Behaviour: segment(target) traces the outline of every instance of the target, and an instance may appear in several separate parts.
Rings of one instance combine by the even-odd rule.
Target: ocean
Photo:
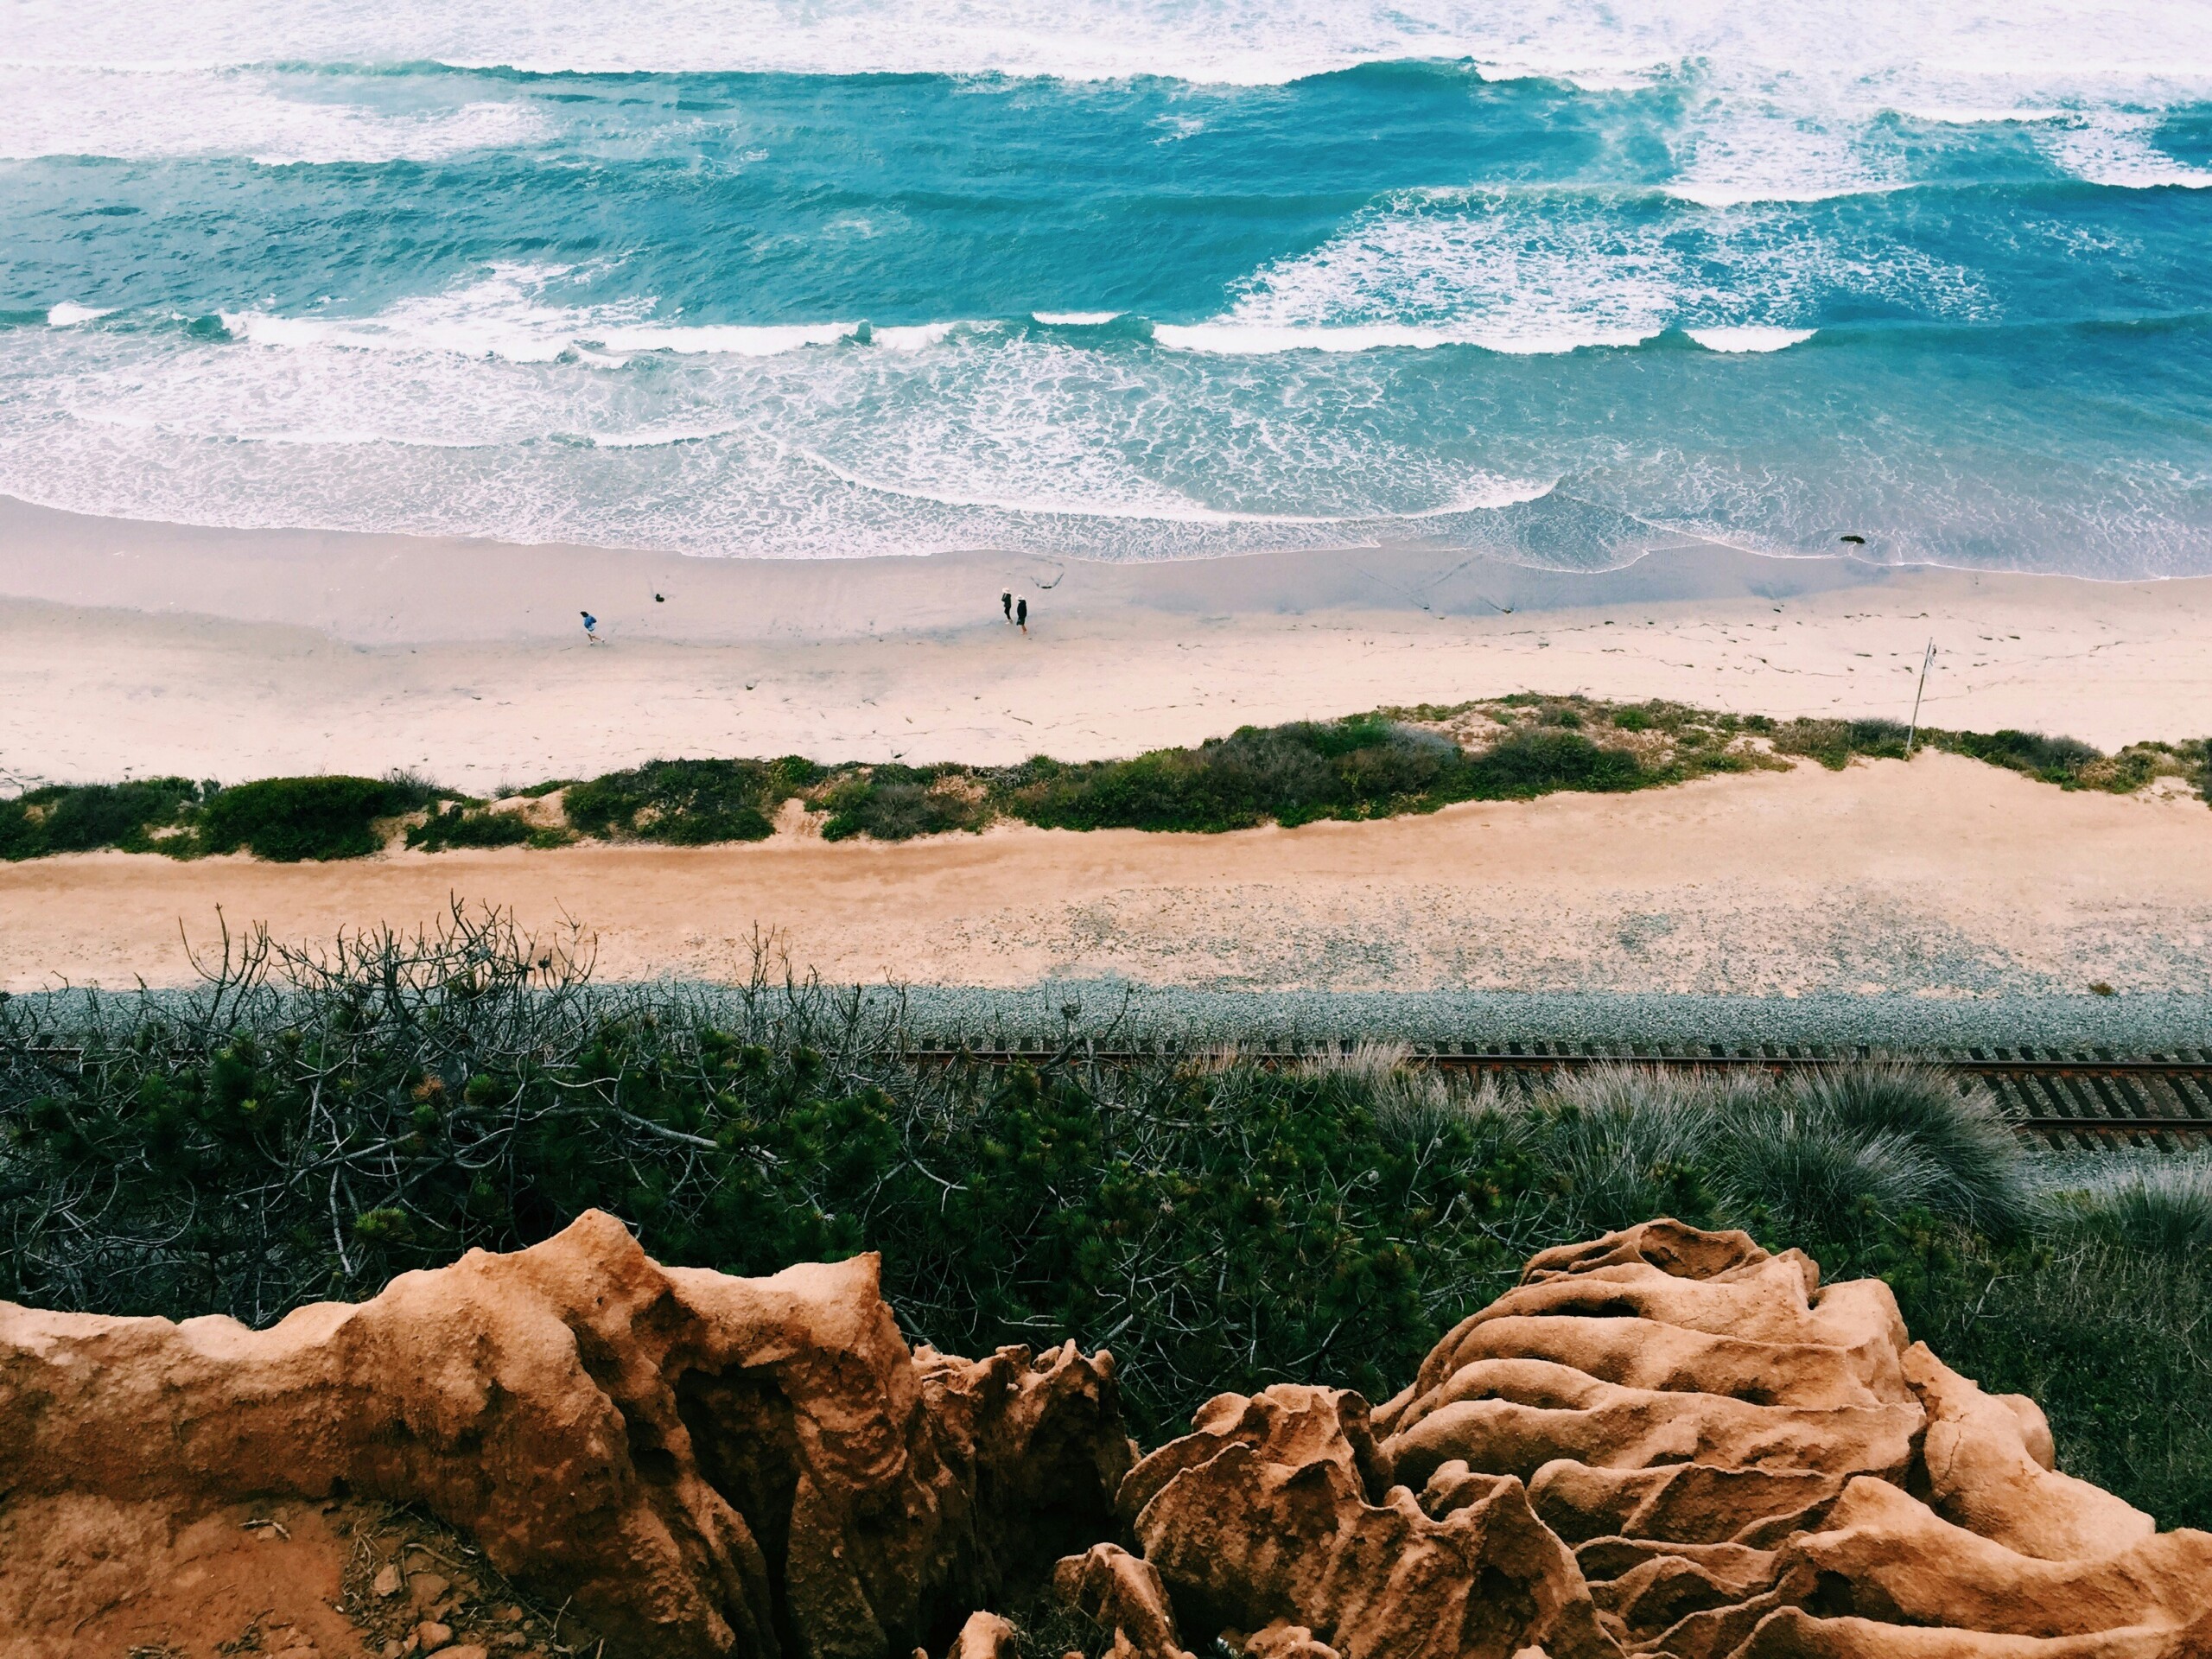
[[[1587,569],[1700,541],[1790,556],[1835,551],[1850,535],[1875,559],[2119,577],[2212,574],[2212,0],[13,0],[0,14],[0,493],[81,512],[199,524],[399,531],[746,556],[821,557],[1007,547],[1117,561],[1409,543]]]

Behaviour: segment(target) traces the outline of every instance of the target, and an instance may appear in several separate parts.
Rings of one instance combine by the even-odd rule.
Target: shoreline
[[[1618,571],[1578,575],[1418,549],[1112,565],[1001,554],[776,563],[327,532],[238,531],[96,519],[0,500],[0,788],[168,773],[215,779],[413,769],[473,794],[682,755],[1002,764],[1041,753],[1070,761],[1130,754],[1258,724],[1535,690],[1775,715],[1908,717],[1922,650],[1932,632],[1940,650],[1923,718],[1955,728],[2021,728],[2081,737],[2101,747],[2194,734],[2212,707],[2212,577],[2120,583],[1752,556],[1709,547],[1656,553]],[[1027,639],[999,617],[1001,590],[1032,600]],[[588,648],[574,613],[588,606],[611,644]]]

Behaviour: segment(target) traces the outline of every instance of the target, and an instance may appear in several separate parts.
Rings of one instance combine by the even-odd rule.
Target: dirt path
[[[729,977],[745,970],[755,929],[776,932],[796,960],[837,980],[1015,986],[1046,977],[1118,975],[1153,983],[1254,988],[1623,990],[1754,995],[1897,990],[1973,995],[2014,991],[2212,990],[2212,814],[2200,800],[2071,794],[1957,757],[1925,754],[1914,760],[1721,779],[1625,797],[1560,795],[1531,804],[1471,804],[1424,817],[1205,836],[1001,830],[899,846],[830,844],[791,836],[751,847],[398,855],[319,868],[97,854],[0,868],[0,983],[21,991],[72,982],[180,983],[191,975],[179,930],[202,944],[215,937],[219,906],[234,927],[261,921],[287,940],[325,939],[342,927],[431,920],[453,898],[512,906],[526,927],[551,931],[570,916],[596,933],[601,975]]]

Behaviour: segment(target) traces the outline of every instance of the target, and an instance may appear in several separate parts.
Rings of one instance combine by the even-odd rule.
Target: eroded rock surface
[[[1110,1529],[1109,1495],[1129,1459],[1106,1356],[1008,1350],[980,1363],[910,1352],[879,1289],[875,1258],[798,1267],[762,1281],[658,1266],[613,1217],[592,1212],[537,1248],[402,1276],[368,1303],[306,1306],[261,1332],[222,1318],[172,1322],[59,1314],[0,1305],[0,1499],[10,1510],[54,1497],[181,1511],[258,1494],[319,1497],[342,1492],[420,1504],[475,1539],[502,1573],[566,1596],[623,1652],[640,1656],[750,1655],[873,1659],[931,1642],[1010,1590],[1024,1562],[1042,1577],[1054,1557]]]
[[[2212,1656],[2212,1534],[2157,1531],[2150,1517],[2055,1468],[2050,1430],[2031,1401],[1987,1395],[1909,1338],[1886,1287],[1872,1281],[1825,1286],[1808,1259],[1662,1220],[1532,1259],[1518,1287],[1449,1332],[1403,1394],[1376,1409],[1352,1392],[1293,1383],[1208,1402],[1186,1434],[1137,1461],[1121,1428],[1109,1357],[1009,1349],[979,1362],[906,1348],[868,1257],[750,1281],[653,1264],[611,1217],[592,1215],[537,1249],[403,1277],[367,1304],[303,1308],[274,1328],[54,1315],[0,1305],[0,1654],[66,1654],[39,1611],[158,1598],[219,1513],[231,1532],[291,1513],[312,1545],[317,1499],[414,1503],[474,1539],[499,1572],[574,1602],[620,1655],[884,1659],[915,1652],[1014,1659],[1037,1650],[1015,1624],[1052,1599],[1115,1659],[1188,1659],[1220,1641],[1255,1659],[2045,1659]]]
[[[2156,1532],[2151,1519],[2096,1488],[2053,1471],[2049,1428],[2031,1401],[1986,1395],[1910,1339],[1886,1286],[1868,1280],[1821,1287],[1816,1266],[1796,1251],[1771,1256],[1742,1233],[1709,1234],[1662,1220],[1532,1259],[1519,1286],[1447,1334],[1406,1392],[1371,1414],[1357,1395],[1287,1386],[1210,1402],[1190,1434],[1146,1458],[1123,1483],[1119,1501],[1186,1631],[1217,1630],[1255,1656],[1643,1654],[1694,1659],[1794,1655],[2032,1659],[2103,1653],[2177,1659],[2212,1650],[2212,1535]]]

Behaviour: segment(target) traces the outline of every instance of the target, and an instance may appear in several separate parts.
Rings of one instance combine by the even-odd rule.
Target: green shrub
[[[379,779],[340,775],[267,779],[224,789],[213,796],[200,811],[197,832],[207,851],[224,854],[245,847],[258,857],[275,861],[324,861],[363,856],[379,849],[372,821],[405,812],[423,804],[427,788],[411,779],[391,778]]]
[[[822,797],[819,806],[829,814],[821,828],[824,839],[836,841],[864,835],[879,841],[895,842],[927,835],[982,830],[991,817],[991,808],[980,786],[960,787],[967,774],[957,768],[916,768],[890,763],[857,769],[838,779]]]
[[[67,790],[53,803],[44,823],[46,839],[54,851],[80,851],[111,846],[143,851],[148,844],[147,829],[175,824],[181,810],[199,801],[200,789],[191,779],[163,778],[116,785],[80,786]]]
[[[1877,758],[1904,759],[1909,728],[1897,721],[1878,719],[1851,721],[1796,719],[1774,728],[1773,745],[1779,752],[1808,756],[1830,770],[1842,770],[1854,754]],[[1934,733],[1923,733],[1923,741],[1933,740]]]
[[[1964,732],[1942,734],[1942,747],[1993,765],[2026,772],[2047,781],[2064,785],[2076,781],[2085,765],[2104,758],[2096,748],[2078,740],[2007,729],[1991,734]]]
[[[1635,789],[1658,779],[1648,773],[1636,756],[1626,750],[1603,748],[1577,733],[1548,728],[1514,732],[1464,766],[1463,798],[1529,798],[1561,790],[1605,791]]]
[[[2131,1249],[2182,1257],[2197,1257],[2212,1266],[2212,1160],[2200,1157],[2096,1170],[2084,1183],[2060,1193],[2050,1202],[2050,1217],[2058,1227]]]
[[[2018,1139],[1985,1089],[1963,1085],[1939,1070],[1921,1065],[1875,1064],[1826,1072],[1795,1083],[1787,1094],[1792,1115],[1809,1129],[1873,1145],[1886,1139],[1895,1141],[1894,1161],[1915,1165],[1917,1173],[1881,1194],[1872,1183],[1864,1190],[1891,1217],[1916,1206],[2002,1237],[2022,1223],[2028,1207],[2024,1181],[2025,1161]]]
[[[410,849],[440,850],[450,848],[493,848],[524,844],[531,839],[534,827],[518,813],[487,811],[455,802],[442,810],[434,804],[424,823],[409,829],[404,842]]]
[[[149,831],[174,827],[190,816],[202,789],[188,779],[162,778],[114,785],[47,785],[0,804],[0,859],[14,860],[113,847],[133,851],[152,850],[159,845]]]
[[[1531,1157],[1555,1173],[1559,1204],[1569,1232],[1598,1233],[1667,1213],[1695,1224],[1710,1219],[1713,1203],[1707,1185],[1719,1097],[1703,1089],[1683,1087],[1644,1071],[1608,1068],[1569,1077],[1556,1087],[1522,1133],[1522,1143]]]
[[[569,826],[584,834],[603,838],[630,836],[679,846],[763,840],[773,834],[772,814],[780,803],[819,774],[810,762],[789,759],[777,761],[700,760],[659,760],[569,786],[562,802]]]
[[[1340,721],[1299,722],[1268,728],[1248,727],[1193,748],[1154,751],[1128,760],[1065,765],[1039,757],[999,779],[996,799],[1008,814],[1044,827],[1217,832],[1274,822],[1290,826],[1327,817],[1362,817],[1437,804],[1447,798],[1463,764],[1457,745],[1436,734],[1373,715]]]
[[[45,855],[50,851],[43,830],[42,803],[28,795],[0,802],[0,858],[12,862]]]

